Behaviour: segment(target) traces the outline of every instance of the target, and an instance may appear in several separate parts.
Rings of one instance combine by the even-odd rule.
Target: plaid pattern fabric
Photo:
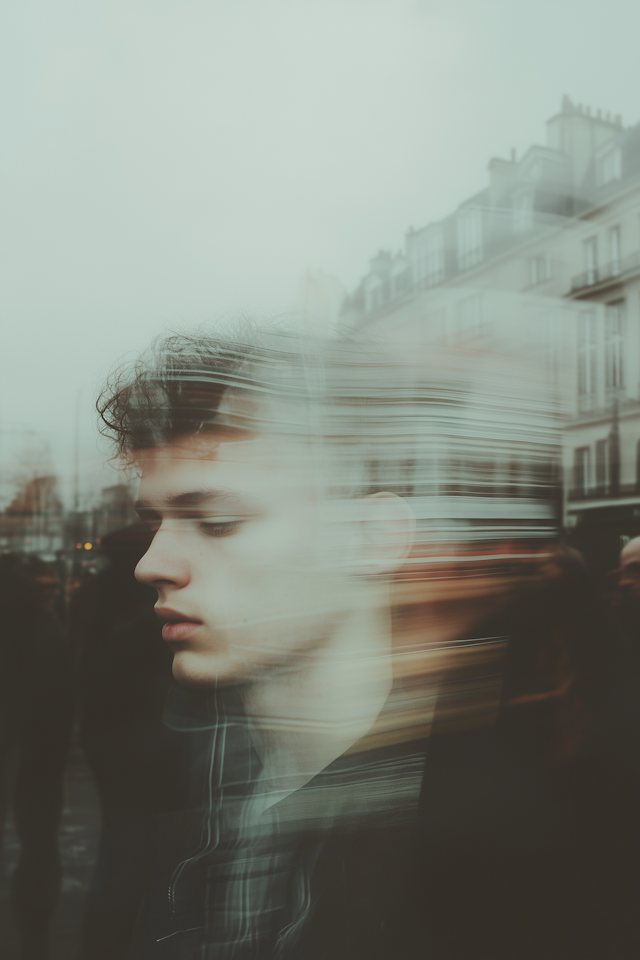
[[[410,653],[396,662],[397,674],[393,689],[377,721],[367,735],[299,789],[277,801],[266,791],[262,767],[253,745],[239,687],[223,687],[199,694],[175,687],[166,709],[165,724],[184,733],[191,755],[190,766],[195,775],[193,805],[161,830],[161,838],[170,847],[156,873],[158,886],[148,900],[148,911],[139,928],[139,945],[133,955],[139,960],[296,960],[307,955],[308,931],[330,901],[332,910],[359,910],[362,898],[371,895],[387,867],[358,843],[363,836],[367,850],[392,848],[400,835],[413,835],[431,727],[438,732],[492,726],[496,718],[507,639],[502,635],[447,642],[432,650],[433,663],[428,672],[419,676]],[[336,887],[336,864],[341,872],[346,848],[358,849],[354,889]],[[360,892],[374,873],[366,895]],[[404,867],[394,874],[401,884]]]
[[[159,917],[155,917],[146,949],[135,956],[178,960],[284,960],[298,956],[297,947],[314,907],[312,880],[315,865],[334,829],[353,830],[366,825],[388,825],[411,817],[416,808],[424,762],[424,742],[411,741],[399,748],[395,745],[347,752],[300,789],[267,807],[261,764],[255,752],[237,688],[219,688],[201,696],[177,689],[167,711],[166,724],[187,734],[193,751],[193,765],[197,770],[198,827],[191,831],[188,853],[174,863]]]

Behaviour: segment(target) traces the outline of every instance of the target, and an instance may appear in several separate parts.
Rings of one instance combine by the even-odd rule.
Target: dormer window
[[[622,156],[620,147],[612,143],[596,157],[596,173],[598,186],[604,186],[612,182],[620,179],[622,174]]]
[[[410,291],[411,287],[411,275],[409,267],[405,263],[401,261],[396,266],[393,272],[392,283],[393,281],[393,295],[396,297],[401,297]]]
[[[482,261],[483,257],[482,214],[480,209],[468,209],[460,212],[458,219],[457,230],[458,252],[458,269],[466,269]]]
[[[415,276],[417,284],[424,287],[430,287],[440,283],[444,280],[445,274],[444,237],[441,229],[434,229],[429,232],[420,246],[416,249],[414,263]]]
[[[367,313],[380,308],[388,302],[389,298],[389,281],[382,278],[374,274],[370,274],[365,281],[365,309]]]

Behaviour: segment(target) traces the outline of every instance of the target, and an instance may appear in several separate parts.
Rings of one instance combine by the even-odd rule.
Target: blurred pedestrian
[[[604,599],[608,614],[608,627],[602,650],[601,681],[602,691],[595,735],[596,748],[599,754],[610,758],[635,777],[640,778],[640,536],[628,542],[622,549],[618,568],[609,575]]]
[[[151,537],[143,525],[136,524],[103,537],[101,549],[106,565],[82,583],[72,605],[73,634],[79,657],[80,740],[97,787],[101,804],[102,823],[99,849],[83,921],[81,956],[85,960],[120,960],[126,953],[143,894],[150,881],[155,818],[184,803],[185,780],[176,736],[162,725],[163,704],[171,681],[171,655],[161,637],[161,628],[153,612],[154,592],[136,581],[133,572]]]
[[[12,903],[21,938],[23,960],[43,960],[47,956],[50,926],[60,889],[61,871],[57,836],[63,800],[63,780],[73,714],[73,690],[70,659],[62,628],[52,609],[58,594],[58,581],[50,567],[38,558],[8,554],[0,557],[0,774],[5,807],[11,805],[21,848],[18,862],[12,881]],[[9,776],[15,760],[15,774]]]

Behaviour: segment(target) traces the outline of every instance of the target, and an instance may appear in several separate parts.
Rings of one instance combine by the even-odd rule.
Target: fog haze
[[[543,120],[558,111],[561,95],[622,115],[625,125],[640,120],[637,44],[640,8],[624,0],[603,4],[544,0],[532,6],[503,0],[436,2],[409,0],[184,0],[30,1],[4,5],[0,13],[1,150],[0,210],[1,424],[39,431],[48,437],[57,468],[67,471],[78,409],[82,462],[98,461],[92,405],[97,385],[113,363],[165,329],[218,321],[239,310],[268,315],[301,310],[300,287],[308,270],[324,273],[348,290],[355,286],[378,247],[400,247],[406,229],[442,217],[484,184],[487,160],[544,141]]]

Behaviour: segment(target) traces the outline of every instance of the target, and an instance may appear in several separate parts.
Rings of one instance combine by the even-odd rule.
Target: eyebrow
[[[204,489],[175,494],[169,494],[154,503],[139,499],[134,506],[137,511],[144,511],[153,510],[161,507],[175,509],[208,506],[220,506],[242,508],[246,509],[248,505],[248,500],[234,491],[222,489]]]

